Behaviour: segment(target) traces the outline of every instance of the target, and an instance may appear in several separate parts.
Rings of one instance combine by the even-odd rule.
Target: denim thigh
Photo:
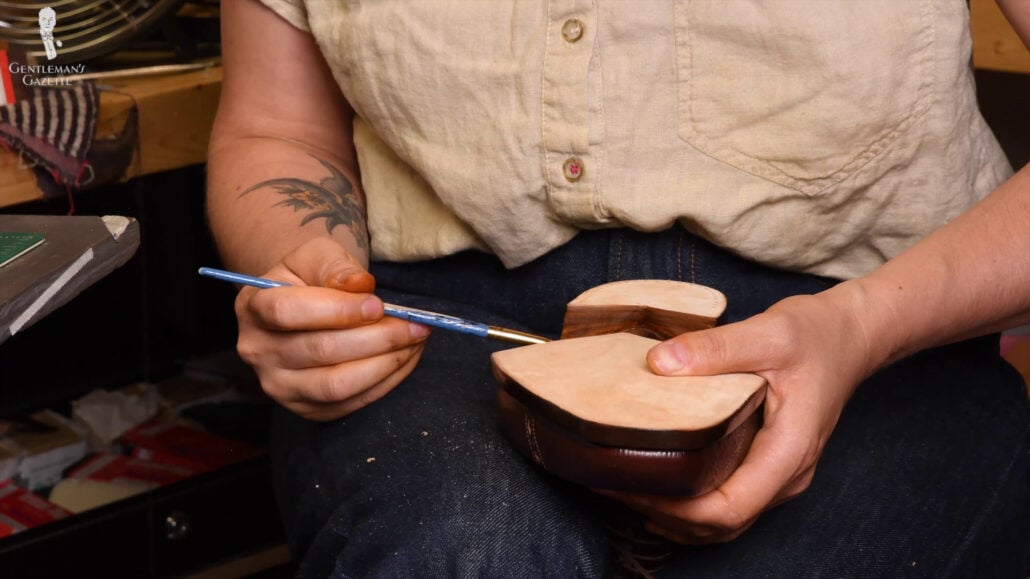
[[[436,330],[415,373],[384,399],[343,419],[320,425],[280,411],[274,424],[273,453],[280,503],[302,576],[372,576],[599,577],[611,574],[613,564],[597,514],[598,497],[548,476],[511,450],[498,426],[488,354],[506,345]],[[669,576],[957,576],[986,564],[1000,574],[1026,564],[1028,406],[1019,377],[998,357],[996,343],[986,339],[919,354],[879,373],[858,389],[830,440],[810,489],[798,499],[765,514],[753,528],[731,544],[678,550],[665,573]],[[721,322],[741,320],[788,296],[825,290],[834,280],[771,269],[739,258],[676,227],[657,234],[612,230],[582,232],[570,243],[523,267],[506,271],[494,257],[472,252],[414,264],[377,263],[372,266],[385,300],[553,336],[559,335],[565,304],[585,289],[613,280],[647,278],[692,281],[721,290],[729,303]]]

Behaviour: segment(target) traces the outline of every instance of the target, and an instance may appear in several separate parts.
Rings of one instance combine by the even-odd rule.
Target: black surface
[[[977,70],[976,76],[980,106],[984,116],[999,140],[1013,166],[1018,169],[1030,161],[1030,74],[1022,74]]]

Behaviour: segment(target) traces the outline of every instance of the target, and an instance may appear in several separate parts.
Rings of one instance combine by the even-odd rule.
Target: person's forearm
[[[1028,165],[975,207],[868,276],[844,284],[865,311],[869,339],[876,341],[882,357],[888,362],[922,349],[1020,325],[1030,323],[1030,169]],[[1030,6],[1023,0],[998,0],[998,4],[1023,42],[1030,48]]]
[[[997,0],[998,5],[1009,22],[1026,47],[1030,50],[1030,4],[1023,0]]]
[[[351,136],[354,111],[344,97],[311,34],[295,28],[259,2],[230,2],[222,6],[222,47],[224,70],[222,93],[209,144],[207,193],[209,222],[226,266],[260,276],[299,246],[316,237],[331,237],[341,243],[360,263],[367,263],[368,238],[365,226],[365,205],[357,176],[357,161]]]
[[[838,286],[863,320],[864,334],[880,363],[890,362],[922,349],[1009,328],[1030,322],[1030,167],[1026,167],[976,206],[869,275]]]
[[[246,137],[213,142],[208,165],[208,217],[220,252],[227,267],[254,274],[261,274],[299,245],[315,236],[330,236],[342,244],[361,262],[368,265],[368,236],[365,224],[365,204],[354,169],[343,160],[300,143],[264,137]]]

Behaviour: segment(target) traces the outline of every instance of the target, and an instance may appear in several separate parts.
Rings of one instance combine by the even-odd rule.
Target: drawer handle
[[[165,517],[164,524],[166,538],[171,541],[181,541],[186,539],[191,533],[193,528],[191,518],[187,513],[180,511],[174,511]]]

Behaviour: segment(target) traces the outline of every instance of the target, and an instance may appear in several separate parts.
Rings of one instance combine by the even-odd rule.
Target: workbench
[[[123,79],[100,80],[96,82],[101,89],[96,138],[103,138],[119,134],[126,123],[133,105],[138,109],[138,143],[135,156],[121,180],[204,163],[206,158],[208,140],[221,90],[222,69],[216,66],[197,71]],[[43,193],[38,186],[33,172],[16,152],[0,150],[0,208],[43,198]]]

